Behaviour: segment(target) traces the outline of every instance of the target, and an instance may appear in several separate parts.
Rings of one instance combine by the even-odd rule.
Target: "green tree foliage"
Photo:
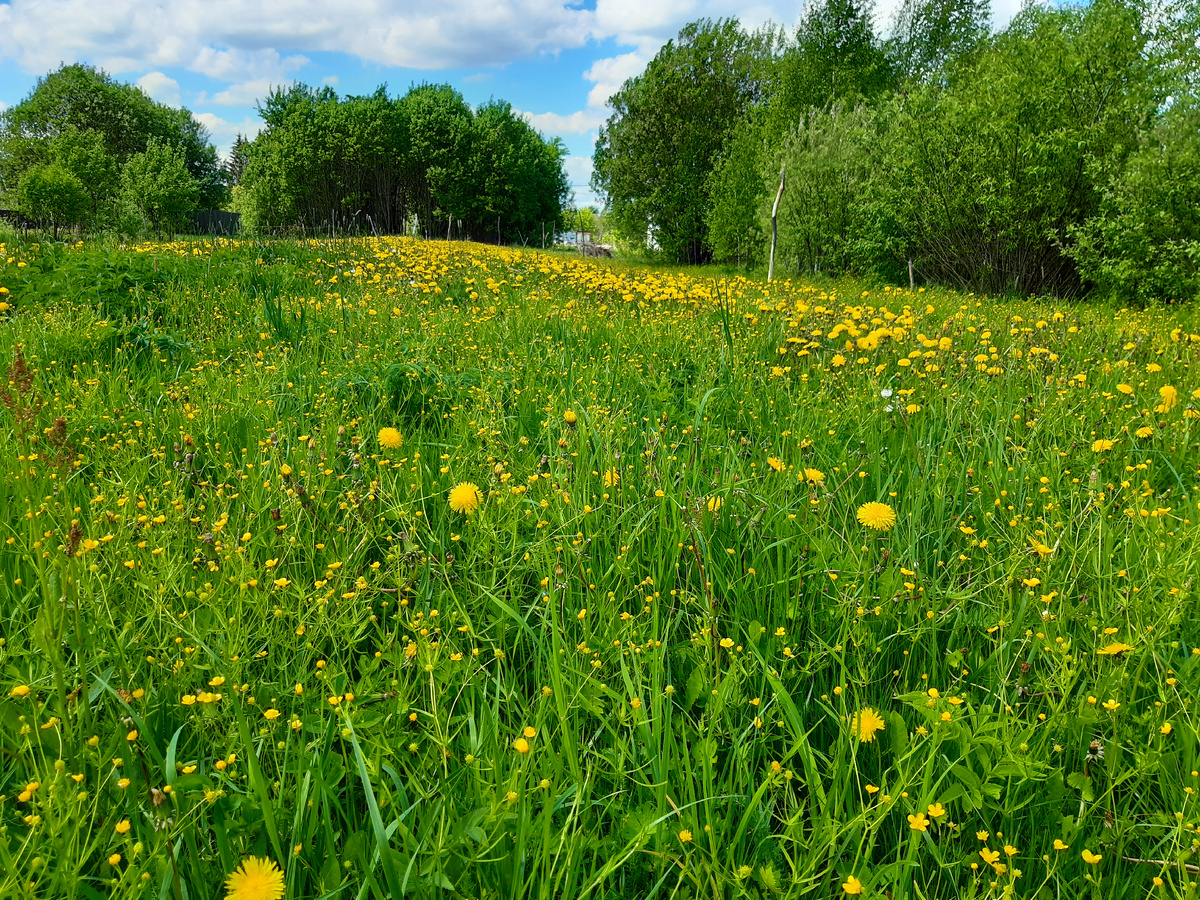
[[[510,237],[526,244],[542,223],[552,223],[557,219],[569,189],[561,162],[566,150],[557,140],[547,143],[505,102],[493,101],[480,109],[474,121],[473,162],[472,168],[478,181],[478,190],[470,211],[471,233],[482,236],[499,221],[498,242],[503,239],[503,228],[510,228]]]
[[[771,42],[767,35],[747,35],[734,19],[715,22],[704,20],[688,25],[659,51],[642,75],[629,80],[609,102],[615,110],[601,130],[594,155],[593,186],[607,197],[614,225],[628,238],[644,240],[647,233],[673,259],[696,263],[712,258],[706,213],[710,205],[710,173],[721,156],[733,128],[763,95],[763,60],[769,56]]]
[[[1068,293],[1078,289],[1077,269],[1067,252],[1072,228],[1096,214],[1101,194],[1093,173],[1102,160],[1117,164],[1137,145],[1139,134],[1162,99],[1146,50],[1148,39],[1140,9],[1112,0],[1098,0],[1087,8],[1028,8],[978,58],[953,70],[946,85],[928,84],[897,103],[900,110],[886,136],[886,174],[876,206],[881,245],[897,258],[912,257],[919,272],[927,278],[979,290]]]
[[[113,159],[118,169],[153,142],[179,148],[189,175],[196,182],[198,202],[207,207],[220,206],[228,199],[223,170],[205,129],[186,109],[173,109],[152,100],[134,85],[120,83],[102,71],[83,64],[71,64],[39,79],[33,91],[20,103],[4,112],[0,143],[0,177],[5,185],[18,181],[28,166],[46,162],[53,154],[53,144],[71,133],[91,135],[87,158],[96,161],[96,147]],[[87,185],[91,176],[81,171],[75,174]],[[110,190],[116,181],[108,179]]]
[[[741,261],[747,239],[750,261],[762,261],[768,244],[768,215],[781,167],[789,174],[781,211],[779,259],[801,271],[868,271],[907,281],[909,264],[926,280],[977,290],[1069,294],[1093,286],[1128,299],[1196,295],[1197,125],[1194,97],[1200,96],[1200,5],[1193,0],[1099,0],[1083,6],[1027,6],[1000,35],[988,36],[989,0],[907,0],[896,13],[886,45],[872,33],[870,6],[854,0],[815,0],[792,38],[757,55],[753,90],[732,115],[697,114],[689,91],[706,76],[704,96],[723,110],[719,55],[692,52],[705,39],[725,47],[752,46],[752,40],[702,22],[689,27],[611,101],[616,111],[597,144],[595,185],[609,196],[611,215],[622,230],[636,235],[650,229],[676,258],[704,259],[677,238],[698,233],[717,259]],[[688,176],[703,165],[710,169],[702,189]],[[691,226],[699,209],[704,230]]]
[[[568,191],[561,160],[566,153],[559,141],[546,141],[504,102],[491,102],[474,113],[458,92],[447,86],[420,85],[401,98],[389,98],[383,86],[371,96],[339,98],[331,88],[315,89],[302,85],[273,93],[260,109],[267,128],[246,149],[247,161],[237,201],[249,224],[264,227],[330,228],[351,222],[389,232],[402,231],[412,223],[429,237],[453,234],[510,242],[529,240],[541,221],[554,222]]]
[[[20,210],[34,220],[51,226],[55,240],[61,227],[71,227],[80,223],[87,213],[90,199],[83,183],[73,173],[57,163],[31,165],[23,174],[19,183],[18,196]]]
[[[240,184],[248,163],[248,149],[250,145],[250,141],[240,133],[238,133],[231,148],[229,157],[225,163],[225,179],[231,190]]]
[[[894,72],[901,82],[923,81],[937,76],[957,58],[968,55],[978,48],[988,35],[988,20],[991,12],[989,0],[904,0],[895,11],[886,48]]]
[[[736,126],[708,180],[710,204],[704,216],[715,259],[751,265],[763,257],[765,231],[758,214],[762,199],[767,195],[766,182],[777,179],[778,169],[773,177],[765,171],[766,159],[773,156],[768,150],[765,130],[759,119],[747,117]]]
[[[390,100],[383,89],[367,97],[348,97],[343,103],[332,88],[315,89],[301,84],[286,90],[275,90],[259,108],[266,128],[247,149],[248,162],[241,182],[253,196],[257,223],[274,227],[295,225],[318,229],[353,218],[374,222],[379,229],[396,230],[403,224],[404,208],[398,201],[397,163],[408,156],[408,132],[405,112]]]
[[[136,154],[126,163],[121,175],[121,200],[123,209],[125,230],[134,233],[149,232],[169,237],[186,226],[190,213],[195,210],[200,191],[189,171],[181,148],[152,141],[144,152]]]
[[[1079,263],[1082,275],[1104,291],[1125,301],[1146,302],[1156,299],[1200,300],[1200,100],[1192,96],[1180,98],[1173,103],[1153,129],[1143,133],[1138,147],[1121,168],[1111,172],[1098,213],[1073,232],[1078,241],[1071,253]]]
[[[763,258],[770,224],[764,225],[758,213],[764,202],[773,203],[779,175],[780,147],[798,127],[803,129],[809,117],[820,114],[833,103],[844,107],[879,97],[894,85],[894,72],[883,47],[873,31],[870,5],[848,0],[819,0],[810,4],[791,39],[779,41],[773,49],[781,52],[764,54],[769,69],[763,78],[766,87],[756,106],[736,125],[708,180],[711,200],[705,218],[716,257],[729,260],[757,260]]]
[[[894,86],[895,78],[888,57],[872,26],[872,10],[869,0],[814,0],[806,9],[793,41],[779,60],[778,87],[773,99],[777,118],[782,113],[790,123],[799,120],[812,108],[822,108],[833,102],[851,105],[860,99],[877,97]]]
[[[83,225],[104,225],[110,218],[119,182],[120,172],[117,161],[104,147],[102,136],[94,131],[77,129],[73,125],[48,141],[49,158],[79,179],[88,196],[88,207]]]
[[[793,265],[798,273],[839,273],[861,267],[862,251],[860,246],[869,220],[868,203],[874,167],[873,149],[878,141],[875,114],[865,103],[847,110],[836,104],[827,110],[816,110],[784,136],[780,148],[765,160],[767,174],[785,169],[790,184],[781,201],[778,215],[779,247],[777,266]],[[768,227],[774,195],[767,195],[757,214],[764,230]]]
[[[412,149],[408,169],[418,226],[427,236],[432,236],[450,220],[460,218],[474,203],[474,181],[469,162],[474,151],[473,113],[460,94],[448,85],[425,85],[416,86],[404,97],[404,105],[411,117]]]

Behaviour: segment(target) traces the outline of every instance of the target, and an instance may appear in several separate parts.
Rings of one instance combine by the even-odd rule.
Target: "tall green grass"
[[[774,283],[570,260],[472,245],[375,241],[145,245],[126,251],[29,245],[3,249],[0,358],[10,370],[0,415],[0,507],[5,509],[0,593],[0,896],[208,898],[248,855],[278,863],[290,897],[835,897],[855,889],[876,897],[1192,896],[1197,835],[1197,665],[1194,364],[1200,339],[1192,310],[1004,302],[947,293]],[[888,503],[896,525],[875,531],[856,518],[864,502]],[[470,515],[448,507],[450,488],[474,482],[484,499]],[[403,433],[399,449],[378,445],[382,427]]]

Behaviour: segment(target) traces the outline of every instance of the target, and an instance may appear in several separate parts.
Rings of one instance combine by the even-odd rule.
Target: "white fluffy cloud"
[[[321,0],[266,0],[250,5],[241,0],[160,0],[154,3],[143,0],[13,0],[0,5],[0,58],[13,60],[32,75],[51,70],[62,60],[87,59],[115,73],[179,67],[225,82],[283,81],[308,62],[302,54],[320,52],[347,53],[369,63],[427,70],[492,66],[606,40],[643,49],[657,46],[692,18],[737,15],[749,26],[769,18],[782,22],[794,22],[803,4],[798,0],[747,5],[729,0],[598,0],[594,11],[569,0],[446,0],[432,7],[409,0],[344,0],[334,5]]]
[[[554,0],[446,0],[434,7],[390,0],[345,0],[334,5],[320,0],[268,0],[250,5],[241,0],[162,0],[153,4],[140,0],[13,0],[0,6],[0,57],[16,61],[28,73],[40,73],[56,67],[60,60],[88,59],[114,73],[176,66],[228,82],[284,77],[306,62],[301,53],[343,52],[375,64],[423,69],[496,65],[584,44],[593,34],[594,13]]]
[[[596,131],[605,121],[606,117],[603,110],[590,109],[575,112],[565,115],[552,112],[538,114],[527,112],[520,113],[524,119],[540,132],[549,136],[580,135]]]
[[[253,106],[258,100],[263,100],[276,88],[286,89],[294,83],[294,79],[256,79],[233,84],[228,88],[211,95],[207,92],[200,92],[195,103],[199,106],[213,105],[242,107]]]
[[[180,108],[181,102],[179,84],[176,80],[158,71],[152,71],[138,79],[136,83],[146,94],[154,100],[172,107]]]
[[[212,113],[204,112],[193,114],[195,119],[207,128],[211,136],[213,144],[223,157],[227,157],[237,135],[241,134],[248,139],[253,139],[264,128],[264,123],[257,118],[246,118],[239,122],[228,121]]]

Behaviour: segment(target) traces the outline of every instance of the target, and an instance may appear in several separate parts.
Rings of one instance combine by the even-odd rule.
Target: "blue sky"
[[[771,22],[794,27],[803,12],[803,0],[589,0],[440,0],[419,4],[404,0],[263,0],[104,0],[0,0],[0,109],[16,104],[34,88],[36,79],[66,62],[84,62],[102,67],[118,79],[139,84],[156,101],[188,108],[207,126],[218,149],[225,154],[237,132],[253,136],[261,125],[255,105],[273,86],[330,84],[342,94],[369,93],[385,82],[394,95],[421,81],[450,83],[474,106],[493,98],[507,100],[547,137],[559,136],[568,149],[567,169],[578,203],[595,202],[588,184],[595,134],[607,116],[606,100],[627,78],[639,73],[658,48],[689,20],[737,16],[748,28]],[[997,25],[1008,21],[1020,0],[992,0]],[[883,30],[898,0],[881,0],[876,7],[877,28]]]

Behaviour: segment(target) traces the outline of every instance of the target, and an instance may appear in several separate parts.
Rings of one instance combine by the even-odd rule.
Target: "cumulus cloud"
[[[527,112],[520,113],[524,119],[543,134],[554,136],[585,134],[595,131],[605,122],[606,117],[603,111],[588,109],[564,115],[551,112],[538,114]]]
[[[304,53],[343,52],[373,64],[429,70],[500,65],[611,38],[622,46],[657,46],[692,18],[737,15],[751,27],[768,18],[788,23],[796,18],[803,4],[798,0],[749,4],[723,0],[599,0],[593,10],[570,0],[443,0],[434,7],[390,0],[346,0],[334,5],[321,0],[266,0],[250,5],[241,0],[161,0],[152,4],[144,0],[12,0],[0,4],[0,58],[13,60],[29,73],[47,72],[63,60],[87,59],[115,73],[178,66],[222,81],[281,80],[307,63]]]
[[[256,118],[246,118],[238,122],[229,121],[209,112],[193,113],[195,119],[201,123],[209,131],[213,144],[221,156],[227,157],[231,149],[236,136],[240,134],[251,140],[263,129],[264,123]]]
[[[181,106],[181,101],[179,83],[162,72],[152,71],[139,78],[136,83],[147,96],[160,103],[177,108]]]
[[[115,73],[176,65],[227,82],[282,77],[307,61],[300,53],[344,52],[371,63],[427,70],[501,64],[584,44],[592,35],[595,13],[557,0],[445,0],[434,8],[382,0],[344,0],[336,5],[319,0],[266,0],[252,5],[240,0],[164,0],[152,5],[143,0],[14,0],[0,5],[0,57],[16,61],[26,72],[39,73],[54,68],[60,60],[87,59]],[[279,49],[296,55],[283,58]]]
[[[197,97],[197,106],[212,105],[245,107],[254,105],[257,101],[264,100],[275,88],[288,89],[295,81],[290,79],[285,80],[260,79],[237,83],[224,90],[211,95],[204,91]]]

